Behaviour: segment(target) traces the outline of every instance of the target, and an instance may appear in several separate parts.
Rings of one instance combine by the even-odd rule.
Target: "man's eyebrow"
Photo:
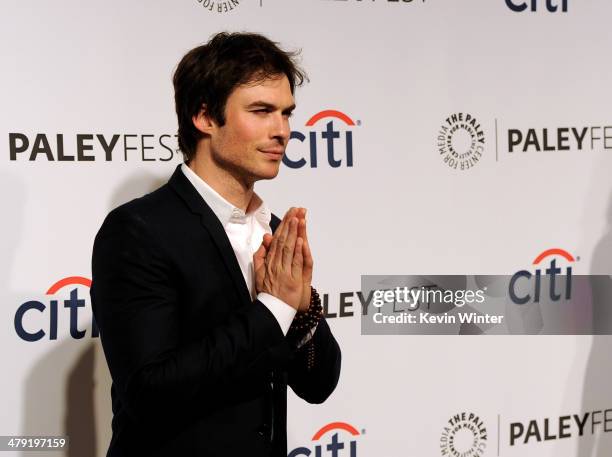
[[[261,101],[255,101],[246,106],[248,107],[246,108],[252,108],[259,107],[268,109],[272,110],[276,110],[277,106],[273,104],[267,102]],[[285,112],[289,112],[293,111],[296,107],[296,105],[292,104],[283,111]]]

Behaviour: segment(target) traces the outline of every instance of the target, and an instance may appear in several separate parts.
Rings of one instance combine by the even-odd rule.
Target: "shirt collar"
[[[181,168],[183,173],[205,201],[220,221],[224,228],[230,223],[246,223],[249,216],[253,216],[262,224],[268,227],[271,219],[271,213],[267,207],[258,195],[254,193],[246,213],[226,200],[184,163],[182,163]]]

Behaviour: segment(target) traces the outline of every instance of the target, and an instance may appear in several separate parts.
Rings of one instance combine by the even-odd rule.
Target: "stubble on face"
[[[228,97],[225,109],[225,125],[216,127],[211,138],[211,158],[216,166],[227,174],[226,178],[235,180],[246,188],[252,188],[255,181],[263,179],[271,179],[277,176],[290,135],[289,118],[295,106],[294,100],[287,77],[283,75],[278,77],[266,79],[239,86]]]

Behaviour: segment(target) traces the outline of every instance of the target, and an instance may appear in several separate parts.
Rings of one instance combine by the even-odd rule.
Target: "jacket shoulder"
[[[122,204],[110,211],[106,217],[105,221],[132,219],[140,220],[142,222],[156,226],[160,224],[164,225],[180,216],[185,214],[186,206],[182,200],[171,187],[168,182],[157,189],[149,193]]]

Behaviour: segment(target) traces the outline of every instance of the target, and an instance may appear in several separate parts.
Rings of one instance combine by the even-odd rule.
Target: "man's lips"
[[[282,148],[269,148],[265,149],[261,148],[263,149],[259,149],[259,151],[271,156],[277,157],[281,158],[284,154],[284,149]]]

